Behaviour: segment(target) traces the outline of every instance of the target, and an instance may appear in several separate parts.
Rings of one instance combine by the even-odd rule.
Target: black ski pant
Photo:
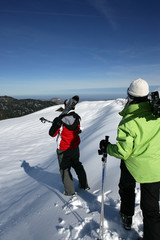
[[[160,182],[156,182],[154,183],[148,183],[140,184],[141,192],[141,200],[140,204],[143,216],[143,224],[144,240],[160,240]],[[134,179],[127,169],[123,160],[121,162],[121,175],[119,185],[119,193],[121,198],[121,202],[120,211],[128,216],[133,216],[134,214],[135,202],[135,189],[136,183]]]
[[[121,199],[120,212],[128,216],[132,216],[134,215],[135,203],[135,188],[136,184],[135,180],[130,173],[126,167],[124,162],[125,161],[121,160],[121,166],[120,164],[121,172],[121,173],[119,185],[119,194]]]
[[[82,164],[79,160],[80,155],[78,146],[77,148],[71,149],[64,151],[57,149],[57,153],[60,170],[60,172],[66,195],[71,195],[75,193],[75,189],[71,172],[71,167],[74,169],[78,177],[79,183],[83,189],[84,188],[87,186],[88,186],[86,173]]]
[[[154,183],[147,183],[141,184],[141,207],[143,215],[143,220],[144,240],[160,240],[160,182],[156,182]]]

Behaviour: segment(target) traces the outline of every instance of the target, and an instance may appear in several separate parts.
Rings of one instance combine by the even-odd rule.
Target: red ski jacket
[[[80,140],[79,133],[81,132],[80,127],[80,116],[76,113],[72,111],[72,112],[69,113],[65,115],[60,116],[54,119],[53,123],[49,131],[49,135],[52,137],[58,136],[57,137],[57,148],[64,151],[68,149],[73,149],[79,146],[80,142]]]

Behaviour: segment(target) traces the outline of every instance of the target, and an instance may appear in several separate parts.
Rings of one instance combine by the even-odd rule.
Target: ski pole
[[[100,150],[98,150],[98,154],[101,155],[103,154],[102,159],[102,186],[101,193],[102,191],[101,195],[102,193],[101,200],[101,208],[100,221],[99,236],[97,240],[103,240],[104,238],[103,239],[104,231],[104,183],[105,173],[106,165],[107,157],[107,153],[103,152]],[[107,135],[105,138],[105,139],[107,143],[109,138]]]
[[[47,122],[52,123],[54,123],[52,121],[48,120],[43,117],[42,116],[39,120],[43,123]]]

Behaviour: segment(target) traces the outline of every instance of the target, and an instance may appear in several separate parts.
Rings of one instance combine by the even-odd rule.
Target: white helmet
[[[133,81],[130,85],[128,89],[128,94],[132,96],[133,97],[143,97],[148,96],[149,92],[149,88],[148,83],[144,80],[140,78],[138,79]]]

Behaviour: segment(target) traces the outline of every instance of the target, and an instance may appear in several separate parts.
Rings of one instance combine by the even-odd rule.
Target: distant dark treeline
[[[0,120],[4,120],[5,119],[18,117],[26,115],[43,109],[48,107],[56,105],[63,102],[62,100],[54,98],[53,100],[47,101],[38,100],[32,99],[17,99],[12,97],[6,96],[0,96]]]

